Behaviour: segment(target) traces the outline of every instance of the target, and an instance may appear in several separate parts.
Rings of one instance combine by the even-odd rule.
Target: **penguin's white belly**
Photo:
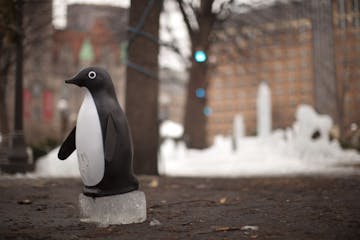
[[[86,89],[86,93],[78,115],[76,127],[76,146],[80,172],[83,183],[87,186],[94,186],[99,183],[102,179],[104,174],[105,164],[104,158],[103,139],[101,127],[99,118],[95,103],[92,97],[90,92]]]

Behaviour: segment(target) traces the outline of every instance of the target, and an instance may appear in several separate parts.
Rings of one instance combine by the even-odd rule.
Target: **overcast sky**
[[[160,21],[161,29],[159,34],[162,41],[170,42],[177,41],[177,44],[181,51],[184,56],[189,56],[190,52],[189,42],[188,37],[184,23],[183,24],[181,13],[177,9],[176,2],[166,1],[164,7],[166,10],[166,14],[161,14]],[[53,5],[53,23],[56,28],[64,28],[66,25],[66,8],[67,4],[79,3],[96,4],[118,6],[125,7],[129,7],[130,3],[130,0],[67,0],[54,0]],[[177,54],[170,50],[164,47],[160,47],[159,62],[162,67],[167,67],[172,69],[181,71],[185,69],[186,65],[182,58]],[[173,29],[177,29],[170,34],[169,32],[164,30],[166,25],[170,25]]]
[[[162,41],[174,43],[174,41],[180,50],[183,56],[188,57],[190,54],[190,44],[188,34],[180,12],[176,3],[176,1],[165,1],[164,6],[164,10],[160,18],[160,30],[159,34]],[[66,27],[66,8],[68,4],[78,3],[91,4],[96,4],[118,6],[126,8],[130,6],[130,0],[53,0],[53,23],[56,28],[60,29]],[[186,63],[183,58],[169,49],[164,47],[160,48],[159,60],[160,66],[170,68],[181,71],[186,68]],[[254,5],[269,4],[275,0],[234,0],[238,3],[246,3]],[[214,5],[215,9],[217,7],[226,0],[217,0]],[[171,33],[164,29],[172,29]]]
[[[57,28],[61,28],[65,27],[66,23],[66,8],[67,4],[78,3],[96,4],[107,5],[126,7],[130,7],[130,0],[53,0],[53,2],[54,26]],[[276,0],[235,0],[235,2],[240,3],[246,3],[254,5],[258,5],[267,4],[274,2]],[[218,0],[214,2],[214,6],[215,8],[219,6],[223,2],[227,0]]]
[[[56,28],[64,28],[66,24],[66,8],[67,4],[80,3],[95,4],[108,5],[125,7],[129,7],[130,3],[130,0],[53,0],[53,23]]]

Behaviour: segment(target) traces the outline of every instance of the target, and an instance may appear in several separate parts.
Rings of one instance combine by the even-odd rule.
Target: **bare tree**
[[[206,75],[208,67],[208,61],[198,61],[194,58],[196,51],[201,51],[206,54],[209,50],[210,44],[209,38],[214,24],[216,20],[220,20],[221,16],[228,7],[234,1],[224,1],[218,8],[218,10],[214,10],[214,0],[201,0],[199,5],[195,6],[193,1],[189,2],[186,2],[182,0],[177,0],[186,26],[190,37],[191,45],[191,65],[187,90],[187,101],[185,106],[184,129],[184,136],[188,147],[201,149],[207,147],[206,124],[207,118],[205,110],[206,110],[206,96],[200,96],[196,94],[197,89],[206,92],[207,86]]]
[[[188,86],[187,89],[187,101],[185,106],[184,131],[185,137],[188,147],[197,148],[206,148],[206,117],[203,111],[206,104],[206,98],[198,98],[196,95],[196,89],[206,89],[207,85],[206,80],[207,62],[196,62],[194,58],[191,58],[191,66]],[[184,1],[178,0],[181,11],[190,36],[191,46],[191,56],[194,56],[196,50],[200,50],[206,53],[209,49],[209,43],[208,39],[214,22],[216,17],[212,10],[212,5],[215,0],[202,0],[199,9],[190,8],[196,19],[196,24],[191,25],[190,17],[186,11]]]
[[[4,135],[8,135],[10,130],[8,105],[6,104],[7,100],[8,84],[12,79],[10,75],[12,67],[15,65],[15,55],[17,34],[20,34],[16,26],[16,13],[15,15],[17,1],[0,1],[0,132]],[[35,21],[39,14],[42,16],[51,14],[51,11],[45,10],[38,6],[44,3],[32,0],[24,1],[24,10],[26,10],[24,16],[22,36],[24,39],[23,43],[24,49],[24,60],[26,60],[33,51],[32,47],[45,39],[49,39],[53,36],[51,35],[38,34],[51,25],[51,17],[45,20]],[[36,9],[36,14],[27,14],[35,9]]]

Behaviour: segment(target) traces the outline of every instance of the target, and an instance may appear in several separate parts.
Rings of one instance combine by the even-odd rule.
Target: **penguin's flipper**
[[[76,126],[75,126],[65,140],[61,146],[59,151],[58,153],[58,157],[60,160],[64,160],[70,156],[72,152],[76,149],[75,140]]]
[[[113,117],[112,114],[109,114],[107,122],[106,130],[105,147],[105,160],[107,161],[111,161],[114,157],[114,155],[116,151],[118,140],[118,135],[117,137],[118,132],[115,126],[115,122]]]

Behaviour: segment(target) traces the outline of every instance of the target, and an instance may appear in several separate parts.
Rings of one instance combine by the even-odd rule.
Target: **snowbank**
[[[296,121],[291,128],[284,130],[276,130],[268,137],[250,137],[238,138],[236,143],[237,151],[232,150],[232,141],[230,137],[217,137],[214,142],[213,146],[205,150],[200,151],[191,149],[187,149],[182,145],[176,145],[173,141],[169,140],[165,141],[160,150],[161,156],[159,167],[159,171],[163,174],[173,176],[233,177],[253,176],[268,175],[319,174],[358,174],[359,170],[351,166],[356,164],[360,164],[360,156],[356,151],[350,150],[342,150],[337,141],[329,141],[329,133],[333,125],[331,118],[327,116],[317,114],[310,106],[304,105],[300,105],[296,113]],[[315,132],[316,138],[312,140]]]
[[[218,137],[214,144],[211,148],[201,151],[189,149],[185,149],[180,146],[176,146],[170,139],[161,146],[161,159],[159,167],[159,171],[163,174],[171,176],[234,177],[264,176],[310,174],[354,174],[359,172],[354,168],[345,166],[360,163],[359,154],[353,151],[343,151],[336,142],[327,147],[321,146],[317,151],[315,146],[308,150],[295,144],[287,143],[283,140],[279,139],[276,134],[265,140],[254,137],[243,138],[238,144],[238,150],[234,152],[231,149],[231,138],[222,137]]]
[[[238,177],[292,175],[297,174],[359,174],[360,170],[350,166],[360,163],[360,155],[355,151],[343,150],[336,141],[330,141],[328,135],[333,123],[329,117],[317,114],[311,107],[303,105],[298,108],[295,122],[291,128],[284,130],[277,130],[267,137],[237,137],[236,143],[237,149],[234,151],[231,137],[217,136],[212,147],[204,150],[187,149],[183,142],[176,142],[170,139],[180,137],[183,130],[182,126],[173,122],[165,121],[160,129],[162,137],[167,137],[160,148],[158,168],[160,173],[169,176],[214,177]],[[57,159],[58,147],[37,161],[35,173],[25,175],[32,177],[80,177],[75,151],[67,160],[63,161]],[[316,138],[312,139],[316,131]]]
[[[178,138],[182,136],[184,131],[182,126],[181,125],[171,121],[167,120],[163,122],[160,127],[160,133],[161,137],[166,138]]]
[[[57,149],[53,149],[50,153],[43,157],[39,158],[36,164],[35,172],[34,176],[45,177],[80,177],[80,175],[76,153],[76,151],[69,156],[69,158],[63,161],[58,159],[57,155],[59,150],[59,148],[55,148]]]

